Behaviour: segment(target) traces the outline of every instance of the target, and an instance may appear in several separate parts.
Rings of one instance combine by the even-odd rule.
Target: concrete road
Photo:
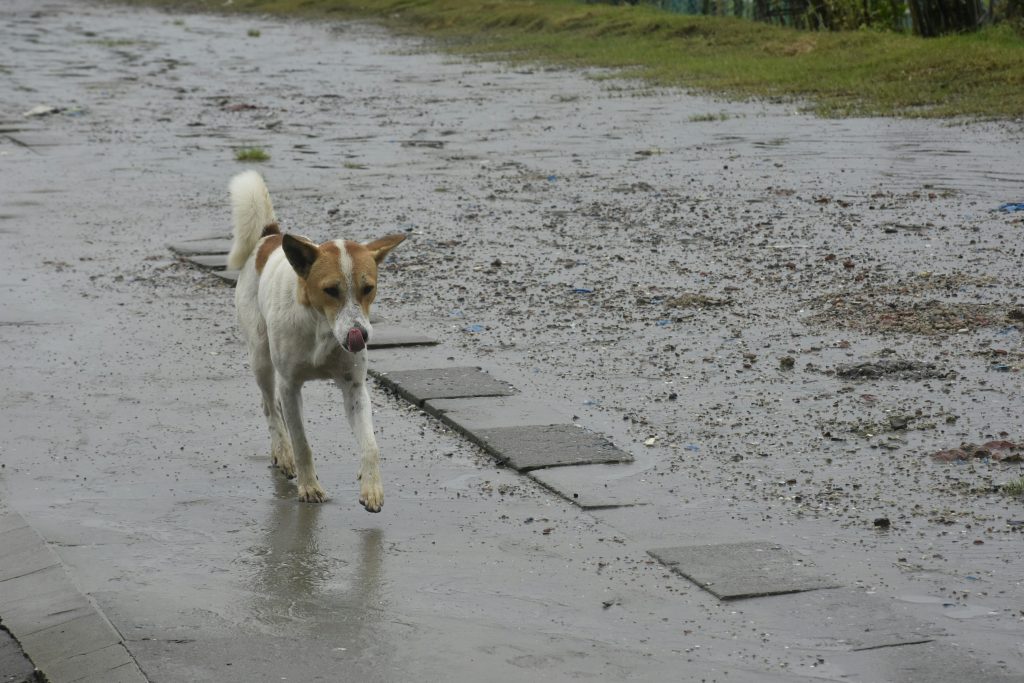
[[[709,680],[1022,681],[1021,501],[999,493],[999,485],[1020,476],[1020,462],[935,463],[928,454],[966,441],[1021,440],[1020,219],[992,210],[1021,194],[1019,125],[908,121],[822,121],[798,113],[793,105],[726,102],[578,72],[465,61],[363,24],[313,24],[258,17],[177,15],[69,0],[7,0],[0,9],[0,339],[4,345],[0,487],[5,504],[43,538],[95,619],[108,620],[132,661],[90,671],[65,666],[52,680],[112,680],[136,668],[151,681],[346,681]],[[380,314],[441,339],[439,347],[370,351],[376,371],[474,364],[515,385],[526,404],[548,405],[632,455],[634,465],[565,467],[525,474],[507,468],[441,421],[376,385],[372,398],[385,478],[385,510],[370,516],[357,503],[355,448],[334,387],[313,383],[305,391],[308,430],[328,504],[299,504],[294,485],[272,470],[258,397],[235,326],[231,286],[173,256],[167,244],[228,233],[227,180],[246,166],[233,158],[245,147],[262,147],[271,158],[262,165],[284,228],[316,237],[365,239],[400,230],[411,236],[381,273]],[[749,541],[786,548],[830,588],[724,602],[653,558],[649,549]],[[932,375],[860,384],[837,380],[838,365],[895,356],[941,365]],[[60,628],[49,642],[56,658],[91,654],[65,651]],[[0,620],[19,599],[0,593]]]

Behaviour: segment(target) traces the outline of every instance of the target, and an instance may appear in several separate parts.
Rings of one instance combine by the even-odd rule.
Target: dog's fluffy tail
[[[255,171],[247,171],[233,177],[229,186],[233,217],[233,243],[228,259],[228,269],[240,270],[257,245],[266,227],[277,222],[268,190],[260,174]]]

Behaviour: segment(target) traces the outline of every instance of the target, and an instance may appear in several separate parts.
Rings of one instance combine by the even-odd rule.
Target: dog
[[[370,309],[377,292],[378,265],[406,236],[397,233],[366,243],[338,239],[316,244],[307,238],[281,232],[264,179],[255,170],[235,175],[229,186],[233,218],[233,241],[227,267],[239,270],[235,299],[239,325],[246,342],[270,433],[272,462],[288,478],[297,477],[299,501],[320,504],[328,498],[318,479],[303,426],[301,390],[306,380],[333,379],[343,392],[346,414],[361,451],[359,501],[368,512],[379,512],[383,504],[383,489],[379,465],[379,449],[373,430],[371,405],[366,384],[366,346],[371,336]]]

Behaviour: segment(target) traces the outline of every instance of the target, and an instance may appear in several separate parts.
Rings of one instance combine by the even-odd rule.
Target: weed
[[[726,113],[722,112],[717,114],[711,113],[694,115],[690,116],[689,121],[692,122],[702,122],[725,121],[731,117]]]
[[[243,148],[235,151],[235,160],[242,162],[263,162],[269,160],[270,158],[269,154],[261,148],[255,147],[251,147],[249,148]]]
[[[1001,490],[1004,494],[1016,497],[1024,497],[1024,475],[1018,479],[1002,485]]]
[[[246,34],[250,37],[256,38],[260,37],[261,33],[260,30],[256,29],[249,29]]]

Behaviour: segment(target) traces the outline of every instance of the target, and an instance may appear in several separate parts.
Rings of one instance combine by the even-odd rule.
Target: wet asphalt
[[[141,670],[153,681],[408,680],[1022,681],[1022,501],[998,490],[1022,474],[1019,458],[937,462],[930,454],[966,443],[1022,440],[1021,215],[995,210],[1024,194],[1019,123],[815,119],[784,103],[736,103],[609,78],[610,74],[469,61],[364,24],[314,24],[259,17],[179,15],[62,0],[13,0],[0,7],[0,339],[4,345],[0,495],[50,543],[79,587],[114,625]],[[312,383],[305,390],[307,429],[329,503],[307,506],[272,468],[256,389],[235,327],[231,287],[174,257],[166,244],[229,231],[226,189],[237,149],[256,145],[271,156],[261,165],[284,228],[319,238],[369,239],[400,230],[411,235],[381,272],[378,312],[441,340],[438,347],[371,351],[376,371],[475,364],[628,451],[635,463],[514,473],[421,409],[375,386],[374,419],[383,455],[385,510],[370,516],[357,504],[357,454],[334,387]],[[798,552],[840,588],[725,602],[662,566],[647,551],[657,548],[765,540]],[[876,369],[896,358],[909,373],[864,377],[843,368],[863,362]],[[575,506],[558,491],[583,493],[597,508]],[[22,116],[38,104],[62,109],[46,116]]]

